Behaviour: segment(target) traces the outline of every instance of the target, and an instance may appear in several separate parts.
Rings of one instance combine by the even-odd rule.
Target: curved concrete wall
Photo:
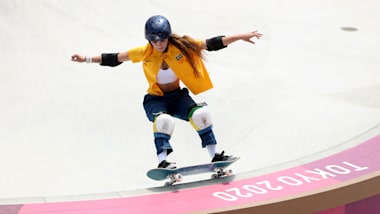
[[[298,211],[313,212],[351,211],[351,202],[369,197],[370,201],[377,200],[378,158],[378,141],[380,117],[380,78],[378,56],[379,44],[378,2],[366,0],[359,3],[343,1],[282,1],[278,0],[219,2],[197,0],[185,3],[181,1],[135,1],[115,0],[108,4],[103,1],[1,0],[0,5],[0,57],[2,66],[0,76],[0,213],[99,213],[107,211],[115,213],[128,211],[149,212],[156,210],[171,212],[224,212],[233,209],[237,212],[291,207],[320,199],[320,203]],[[265,35],[253,45],[238,41],[219,52],[208,52],[206,65],[215,85],[213,90],[195,97],[196,101],[208,101],[220,149],[242,158],[232,166],[237,176],[215,182],[201,181],[204,177],[188,178],[185,183],[169,189],[159,187],[162,183],[149,180],[144,173],[157,165],[151,134],[151,125],[146,119],[141,104],[147,86],[140,65],[128,63],[112,68],[70,62],[70,55],[76,52],[86,55],[123,51],[146,43],[143,36],[143,26],[146,19],[153,14],[162,14],[170,18],[174,32],[200,38],[258,30]],[[200,149],[199,138],[188,124],[178,120],[172,139],[176,151],[169,157],[180,165],[190,165],[209,161],[208,154]],[[162,208],[168,199],[178,207],[174,211],[169,203]],[[357,189],[366,190],[356,194],[345,194]]]

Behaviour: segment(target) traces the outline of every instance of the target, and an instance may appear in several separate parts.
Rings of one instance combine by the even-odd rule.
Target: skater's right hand
[[[78,62],[83,63],[81,62],[86,62],[86,57],[78,54],[75,54],[71,56],[71,61]]]

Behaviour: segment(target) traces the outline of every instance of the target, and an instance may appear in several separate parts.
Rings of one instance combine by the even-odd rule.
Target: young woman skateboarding
[[[150,17],[146,22],[145,27],[145,38],[149,41],[146,45],[134,48],[124,52],[116,53],[104,53],[98,56],[86,57],[78,54],[74,54],[71,59],[76,62],[98,63],[104,66],[117,66],[126,61],[138,62],[142,62],[144,73],[149,85],[147,93],[144,98],[143,105],[148,119],[153,123],[154,137],[154,141],[157,153],[159,168],[176,168],[175,163],[167,162],[167,157],[173,150],[169,141],[173,132],[175,124],[174,117],[190,122],[199,135],[201,140],[202,147],[207,149],[212,162],[226,160],[232,157],[224,154],[224,151],[220,153],[216,153],[216,146],[217,142],[213,132],[210,114],[206,109],[196,103],[189,94],[189,90],[196,95],[212,88],[213,86],[203,62],[202,50],[212,51],[216,51],[224,48],[236,41],[240,40],[254,44],[251,39],[255,37],[258,39],[263,35],[255,31],[246,33],[227,36],[218,36],[203,40],[195,40],[187,36],[179,36],[172,33],[169,21],[164,17],[160,15]],[[180,88],[180,82],[184,84],[184,88]]]

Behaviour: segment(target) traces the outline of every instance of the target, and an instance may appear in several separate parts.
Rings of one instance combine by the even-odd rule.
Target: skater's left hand
[[[257,31],[252,31],[254,32],[250,32],[243,34],[241,34],[240,39],[247,42],[254,44],[256,43],[251,39],[255,37],[257,37],[255,38],[260,39],[262,35],[262,34]]]

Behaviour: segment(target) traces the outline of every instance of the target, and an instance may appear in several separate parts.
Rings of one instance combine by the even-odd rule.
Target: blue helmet
[[[145,26],[145,38],[149,41],[157,41],[167,39],[171,34],[171,27],[169,21],[164,17],[160,15],[156,15],[151,17],[146,21]]]

